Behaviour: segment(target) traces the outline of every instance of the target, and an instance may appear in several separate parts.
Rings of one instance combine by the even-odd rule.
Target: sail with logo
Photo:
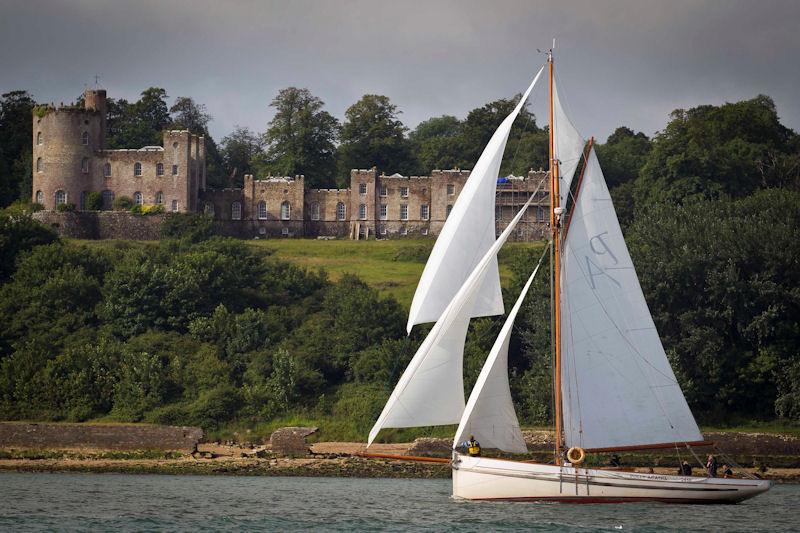
[[[553,50],[548,51],[550,123],[550,239],[504,323],[466,403],[463,388],[463,349],[470,318],[502,312],[502,298],[498,304],[497,254],[531,203],[534,194],[497,239],[486,237],[494,234],[494,203],[487,200],[494,187],[499,163],[513,117],[509,116],[494,135],[456,205],[458,213],[440,235],[417,290],[408,325],[431,320],[437,321],[395,387],[368,438],[371,445],[382,428],[457,424],[451,462],[454,497],[473,500],[588,502],[653,501],[679,503],[735,503],[769,490],[771,483],[767,480],[639,473],[612,467],[585,467],[587,455],[645,449],[674,448],[695,456],[694,447],[711,445],[704,440],[671,368],[643,294],[591,139],[587,147],[566,112],[554,80]],[[476,447],[461,450],[458,443],[473,434],[489,449],[514,454],[526,454],[527,448],[511,396],[508,362],[515,321],[543,262],[550,256],[553,350],[554,453],[552,462],[541,463],[506,457],[471,455]],[[512,116],[516,115],[542,73],[541,69]]]

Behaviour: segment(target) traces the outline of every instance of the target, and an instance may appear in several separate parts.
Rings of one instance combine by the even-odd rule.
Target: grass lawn
[[[265,250],[271,250],[276,257],[312,270],[325,269],[332,280],[336,280],[346,273],[354,274],[384,294],[394,296],[405,308],[409,307],[426,260],[434,243],[433,239],[404,239],[357,241],[349,240],[285,239],[247,240],[248,245]],[[513,242],[505,244],[499,256],[501,279],[504,284],[511,274],[506,264],[516,251],[527,249],[541,249],[544,244],[540,242]],[[94,241],[74,239],[70,242],[96,247],[147,246],[156,244],[151,241]]]

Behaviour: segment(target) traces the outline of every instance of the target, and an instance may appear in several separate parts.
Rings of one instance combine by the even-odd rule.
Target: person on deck
[[[706,469],[709,477],[716,477],[717,473],[718,464],[716,459],[713,455],[709,455],[707,460]]]
[[[678,475],[689,476],[693,475],[692,474],[692,468],[690,464],[686,461],[684,460],[680,466],[679,467],[678,471]]]
[[[731,468],[726,464],[722,464],[722,473],[724,478],[728,478],[733,476],[733,472]]]
[[[614,467],[620,467],[621,465],[621,459],[619,455],[615,454],[614,454],[610,457],[609,462],[609,466]]]
[[[480,443],[475,439],[473,435],[470,435],[469,440],[465,441],[462,445],[462,447],[466,448],[467,453],[471,456],[476,457],[481,455],[481,450]]]

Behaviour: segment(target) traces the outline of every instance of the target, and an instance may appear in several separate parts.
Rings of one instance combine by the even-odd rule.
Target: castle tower
[[[84,106],[37,106],[33,112],[32,200],[41,204],[48,210],[55,210],[57,203],[72,204],[81,209],[85,193],[92,190],[93,173],[103,170],[94,168],[93,161],[94,151],[104,149],[105,131],[106,94],[104,90],[86,90]]]

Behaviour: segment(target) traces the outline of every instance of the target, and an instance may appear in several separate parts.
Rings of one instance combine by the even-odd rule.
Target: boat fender
[[[586,455],[585,449],[578,447],[571,447],[568,451],[566,456],[569,462],[576,466],[578,466],[584,462]]]

